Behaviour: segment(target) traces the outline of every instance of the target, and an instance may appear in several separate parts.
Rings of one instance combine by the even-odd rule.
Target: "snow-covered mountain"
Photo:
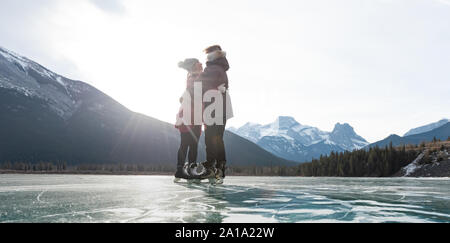
[[[440,121],[423,126],[409,130],[403,137],[399,136],[400,135],[393,134],[384,139],[371,144],[367,147],[374,147],[376,146],[381,147],[388,146],[392,143],[393,146],[407,145],[408,144],[418,145],[423,142],[429,142],[436,138],[442,140],[447,140],[450,136],[450,121],[447,119],[442,119]]]
[[[70,80],[51,71],[33,61],[0,47],[0,88],[14,90],[28,97],[46,100],[50,108],[54,111],[61,117],[65,119],[69,119],[81,104],[82,97],[81,96],[84,92],[92,91],[93,87],[85,83],[77,81]]]
[[[343,124],[337,123],[332,132],[323,131],[315,127],[300,124],[294,118],[286,116],[280,116],[272,123],[264,125],[252,123],[248,123],[239,128],[230,128],[229,130],[256,143],[266,150],[286,159],[298,161],[307,161],[319,157],[323,154],[328,154],[332,151],[342,151],[359,149],[369,144],[365,139],[355,133],[354,129],[347,123]]]
[[[295,140],[299,142],[303,145],[308,146],[312,144],[320,142],[328,137],[328,133],[322,131],[314,127],[302,125],[295,120],[294,118],[286,116],[279,116],[273,123],[262,125],[254,123],[248,123],[238,129],[234,128],[230,128],[229,130],[254,142],[258,142],[264,137],[282,137],[288,140]]]
[[[334,130],[329,134],[329,140],[336,145],[344,149],[345,150],[351,151],[356,149],[360,149],[368,145],[369,144],[365,139],[358,135],[356,133],[353,128],[347,123],[342,124],[338,123],[335,126]]]
[[[414,145],[418,145],[423,142],[429,142],[434,139],[447,140],[450,136],[450,122],[447,123],[439,127],[427,132],[416,134],[401,137],[395,134],[391,135],[384,139],[369,145],[368,148],[373,147],[383,147],[388,146],[392,143],[393,146],[407,145],[410,144]]]
[[[439,121],[434,123],[429,124],[416,128],[410,130],[403,136],[408,136],[418,134],[425,133],[433,130],[442,126],[446,124],[450,121],[449,119],[443,119]]]

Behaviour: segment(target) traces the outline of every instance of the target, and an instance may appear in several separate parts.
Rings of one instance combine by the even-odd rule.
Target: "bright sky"
[[[177,67],[177,62],[190,56],[205,60],[202,50],[212,44],[220,44],[227,52],[231,67],[229,74],[231,92],[236,117],[230,122],[230,126],[240,126],[247,122],[270,123],[280,115],[293,116],[302,124],[315,126],[330,132],[337,122],[347,122],[355,128],[356,132],[372,143],[394,133],[402,135],[409,129],[445,118],[450,118],[450,0],[314,0],[230,1],[204,0],[200,1],[172,0],[159,1],[133,0],[0,0],[0,45],[30,58],[56,72],[69,78],[81,80],[91,84],[133,110],[172,123],[179,106],[178,100],[185,86],[185,72]]]

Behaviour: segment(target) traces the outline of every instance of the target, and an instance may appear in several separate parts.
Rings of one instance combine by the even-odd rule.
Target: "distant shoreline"
[[[33,175],[107,175],[130,176],[173,176],[175,173],[167,172],[143,172],[139,173],[135,172],[117,172],[111,173],[107,172],[87,171],[79,171],[81,172],[73,171],[53,171],[55,172],[47,171],[31,171],[25,172],[27,171],[11,170],[0,170],[0,175],[9,174]],[[239,176],[262,177],[303,177],[301,176],[290,176],[268,175],[258,175],[236,174],[229,174],[229,176]]]
[[[233,176],[278,177],[332,177],[355,178],[389,178],[412,177],[416,178],[437,177],[450,177],[450,141],[434,141],[414,146],[414,145],[394,147],[392,145],[381,148],[376,147],[369,150],[361,150],[343,153],[332,153],[319,159],[289,167],[283,166],[229,166],[226,175]],[[67,165],[66,163],[47,163],[41,162],[37,164],[27,163],[7,163],[0,164],[0,174],[60,175],[114,175],[173,176],[176,169],[169,166],[159,165],[151,165],[115,164],[110,165],[96,164]]]
[[[0,170],[0,175],[15,175],[13,174],[20,175],[103,175],[108,176],[106,175],[115,176],[173,176],[173,173],[163,172],[146,172],[140,173],[132,172],[128,173],[124,172],[120,173],[111,173],[89,172],[79,172],[73,171],[61,172],[63,171],[55,172],[29,172],[9,170]],[[377,177],[331,177],[332,178],[419,178],[417,179],[424,178],[450,178],[450,177],[445,175],[441,176],[432,176],[428,175],[423,176],[419,175],[417,176],[409,176],[405,177],[401,176]],[[319,176],[315,177],[299,176],[290,176],[268,175],[252,175],[236,174],[232,174],[228,176],[243,177],[284,177],[289,178],[293,177],[310,178],[331,178],[328,176]]]
[[[134,172],[124,172],[110,173],[106,172],[86,171],[79,171],[81,172],[73,171],[53,171],[55,172],[47,171],[29,171],[9,170],[0,170],[0,175],[3,174],[16,174],[37,175],[143,175],[166,176],[173,175],[173,173],[163,172],[144,172],[140,173]]]

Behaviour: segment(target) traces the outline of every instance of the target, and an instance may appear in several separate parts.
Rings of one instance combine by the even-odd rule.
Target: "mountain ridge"
[[[406,136],[418,134],[427,132],[433,130],[442,126],[449,122],[450,122],[450,120],[445,118],[443,119],[442,119],[437,122],[431,123],[426,125],[411,129],[406,133],[402,136]]]
[[[450,122],[447,122],[446,124],[429,131],[422,133],[405,136],[402,137],[398,135],[393,134],[384,139],[377,142],[371,144],[367,146],[368,148],[377,146],[380,147],[388,146],[392,142],[393,146],[406,145],[410,144],[417,145],[423,142],[431,142],[434,138],[442,140],[447,140],[450,136]]]

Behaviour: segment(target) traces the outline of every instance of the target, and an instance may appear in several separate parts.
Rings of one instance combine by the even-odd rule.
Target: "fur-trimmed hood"
[[[216,65],[220,66],[226,71],[228,71],[230,67],[228,61],[226,57],[226,52],[218,50],[213,52],[212,52],[207,55],[207,66],[211,66]]]
[[[207,55],[207,61],[214,61],[220,58],[225,57],[226,57],[226,53],[225,51],[217,50],[212,52]]]

